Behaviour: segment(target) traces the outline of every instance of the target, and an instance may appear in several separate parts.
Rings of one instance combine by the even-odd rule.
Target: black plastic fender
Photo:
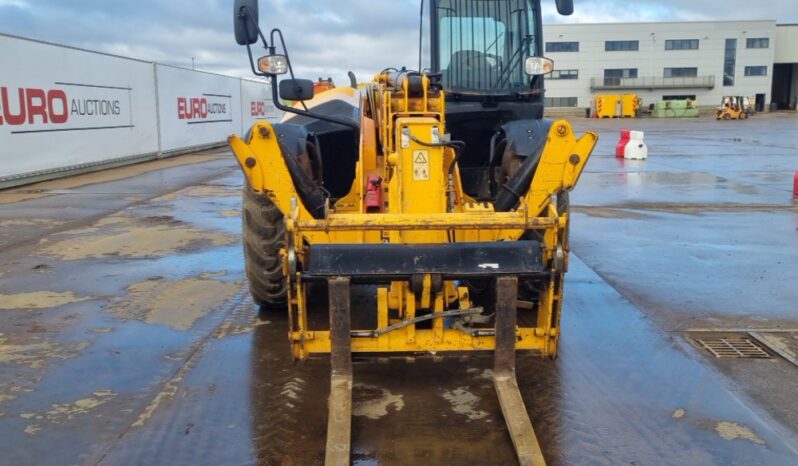
[[[507,123],[502,126],[507,142],[507,150],[511,151],[514,155],[525,159],[518,170],[501,188],[495,199],[494,208],[496,212],[507,212],[516,208],[520,198],[526,195],[531,185],[539,161],[548,136],[549,131],[553,120],[543,119],[538,120],[519,120]]]
[[[282,154],[296,190],[302,203],[315,220],[324,218],[327,200],[327,196],[323,189],[315,183],[311,177],[303,170],[298,160],[300,156],[306,153],[307,142],[311,134],[302,126],[291,124],[274,124],[273,126]]]
[[[518,120],[506,123],[501,127],[507,141],[507,146],[516,156],[523,157],[528,157],[532,155],[539,155],[546,141],[551,126],[554,121],[547,119],[533,119],[531,120]]]

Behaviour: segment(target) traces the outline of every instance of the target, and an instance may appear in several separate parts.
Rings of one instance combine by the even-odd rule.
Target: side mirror
[[[281,99],[292,101],[303,101],[312,99],[314,95],[314,83],[312,80],[302,79],[286,79],[279,82],[279,95]]]
[[[556,5],[558,13],[561,15],[567,16],[572,14],[574,9],[573,0],[556,0]]]
[[[258,25],[259,21],[258,12],[258,0],[235,0],[234,7],[234,29],[236,42],[240,45],[249,45],[257,42],[258,38]]]

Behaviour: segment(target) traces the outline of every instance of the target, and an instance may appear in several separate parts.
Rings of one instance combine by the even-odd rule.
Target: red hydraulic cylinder
[[[795,172],[794,176],[793,195],[797,197],[798,197],[798,172]]]

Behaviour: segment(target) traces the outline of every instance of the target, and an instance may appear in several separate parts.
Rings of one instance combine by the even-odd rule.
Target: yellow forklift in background
[[[746,119],[753,114],[754,109],[750,98],[742,96],[724,96],[720,107],[717,108],[715,116],[716,116],[716,120],[739,120]]]
[[[494,352],[493,380],[501,407],[520,465],[546,464],[517,384],[515,369],[516,350],[551,359],[557,355],[565,273],[568,267],[569,198],[596,143],[596,132],[576,135],[567,120],[543,120],[544,75],[553,69],[552,61],[542,57],[541,0],[430,0],[427,4],[431,34],[429,69],[388,68],[376,74],[370,82],[338,87],[315,94],[312,80],[295,79],[280,29],[265,34],[259,29],[257,0],[235,0],[234,18],[236,41],[247,48],[253,73],[271,79],[274,104],[286,113],[280,124],[258,121],[244,137],[231,136],[229,142],[244,173],[243,229],[246,269],[253,298],[264,310],[281,309],[288,313],[288,337],[294,357],[301,360],[315,354],[329,354],[332,368],[325,465],[350,465],[352,354],[441,354],[472,351]],[[374,293],[367,307],[351,305],[350,290],[357,284],[359,292]],[[571,0],[556,0],[559,13],[572,14]],[[251,45],[261,41],[267,54],[255,61]],[[298,101],[291,107],[281,101]]]

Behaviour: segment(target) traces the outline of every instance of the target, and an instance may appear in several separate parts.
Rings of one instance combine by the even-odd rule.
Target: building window
[[[748,38],[746,41],[746,47],[750,49],[753,48],[765,48],[763,49],[769,48],[769,38]]]
[[[683,67],[681,68],[664,68],[664,77],[668,78],[697,77],[697,68],[693,67]]]
[[[554,70],[549,74],[549,79],[569,79],[573,80],[578,79],[578,70]]]
[[[605,51],[639,51],[639,41],[634,40],[632,41],[605,41]]]
[[[546,42],[546,52],[579,52],[579,42]]]
[[[723,86],[734,86],[736,59],[737,39],[726,39],[725,44],[724,63]]]
[[[664,95],[662,99],[663,100],[690,100],[695,101],[696,99],[696,95]]]
[[[662,100],[695,100],[695,94],[691,94],[693,95],[666,95],[662,96]]]
[[[699,39],[683,39],[679,40],[665,40],[665,50],[693,50],[699,48]]]
[[[627,78],[638,78],[638,69],[604,69],[604,85],[620,85],[622,79]]]
[[[577,107],[577,97],[546,97],[544,100],[544,107]]]
[[[745,76],[767,76],[767,72],[768,66],[745,66]]]

